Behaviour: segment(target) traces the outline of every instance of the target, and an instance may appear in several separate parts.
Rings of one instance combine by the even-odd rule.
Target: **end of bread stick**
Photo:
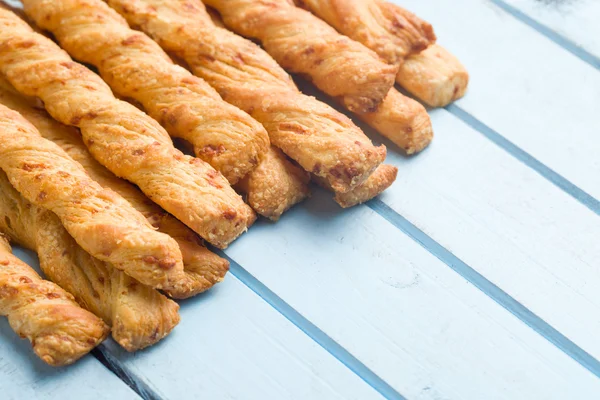
[[[274,221],[278,220],[283,213],[310,195],[308,184],[310,177],[308,173],[291,163],[279,149],[271,147],[259,164],[239,185],[240,190],[246,193],[248,204],[259,214]]]
[[[54,283],[44,280],[29,266],[14,256],[6,238],[0,234],[0,286],[2,290],[0,297],[0,314],[7,316],[11,327],[19,336],[29,339],[37,356],[51,366],[64,366],[74,362],[89,352],[107,337],[109,329],[100,318],[80,307],[75,301],[73,296]]]
[[[443,107],[464,96],[469,82],[469,74],[457,58],[441,46],[435,44],[420,53],[407,58],[400,68],[397,77],[397,82],[410,93],[432,107]]]
[[[433,130],[430,118],[426,110],[421,104],[414,100],[403,95],[395,89],[391,89],[387,96],[377,110],[372,113],[356,113],[360,118],[371,126],[402,149],[409,155],[419,152],[428,146],[433,138]]]
[[[334,200],[343,208],[349,208],[361,204],[370,200],[377,196],[390,187],[396,179],[398,170],[397,167],[385,164],[380,165],[366,181],[357,187],[350,191],[345,193],[334,192],[335,194]],[[323,178],[314,177],[316,182],[324,188],[332,191],[332,189]]]

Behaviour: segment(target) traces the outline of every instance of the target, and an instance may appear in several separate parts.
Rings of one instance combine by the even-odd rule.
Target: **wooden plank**
[[[431,399],[448,398],[491,399],[576,398],[587,393],[600,393],[600,381],[397,229],[365,206],[341,211],[331,200],[329,194],[319,191],[304,205],[292,210],[278,224],[258,223],[249,234],[236,241],[226,252],[284,300],[358,358],[407,398]],[[404,198],[413,197],[402,184],[396,185]],[[422,205],[420,213],[429,214],[428,205]]]
[[[121,399],[139,399],[139,396],[91,355],[85,357],[73,365],[61,368],[54,368],[47,365],[35,356],[28,341],[19,338],[11,329],[6,318],[0,318],[0,387],[2,391],[0,398],[8,400],[19,400],[24,399],[47,400],[60,398],[64,399],[93,400],[104,399],[108,400]],[[17,255],[29,263],[38,262],[30,254],[16,249]]]
[[[125,372],[140,389],[167,399],[189,398],[195,396],[210,399],[382,399],[379,394],[234,277],[230,276],[223,282],[201,296],[182,302],[181,312],[182,321],[169,337],[155,346],[137,353],[128,353],[111,341],[107,342],[103,350],[109,361]]]
[[[600,37],[600,26],[598,23],[600,16],[600,2],[593,0],[558,0],[550,1],[528,0],[501,0],[505,3],[515,8],[539,23],[540,23],[573,42],[577,46],[600,58],[600,42],[597,38]]]
[[[403,0],[397,2],[433,24],[441,44],[457,55],[472,75],[467,96],[455,103],[461,108],[591,195],[600,198],[600,163],[597,158],[600,153],[600,138],[596,133],[600,111],[600,73],[595,69],[490,2],[475,0],[461,0],[460,5],[441,0]]]

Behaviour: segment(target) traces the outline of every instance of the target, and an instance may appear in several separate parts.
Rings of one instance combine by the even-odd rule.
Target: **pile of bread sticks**
[[[441,107],[465,94],[469,76],[455,57],[438,45],[431,25],[400,7],[381,0],[263,0],[206,0],[209,10],[198,0],[22,0],[23,11],[0,7],[0,285],[0,310],[17,334],[30,340],[36,354],[48,364],[59,366],[75,362],[109,335],[129,352],[145,348],[166,337],[179,322],[178,305],[173,299],[190,298],[223,280],[229,263],[205,247],[204,243],[223,249],[250,227],[258,215],[274,220],[309,195],[309,180],[331,190],[341,207],[350,207],[376,197],[396,180],[397,168],[384,164],[386,146],[376,146],[348,116],[299,90],[288,73],[299,74],[410,155],[429,145],[434,134],[424,105],[394,89],[395,82],[428,106]],[[12,254],[9,241],[37,252],[46,281]],[[194,151],[188,156],[173,145],[173,137]]]

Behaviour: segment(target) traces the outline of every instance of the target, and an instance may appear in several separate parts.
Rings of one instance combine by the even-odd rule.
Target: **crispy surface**
[[[427,147],[431,142],[433,138],[433,130],[430,118],[425,108],[418,102],[410,98],[403,95],[393,87],[375,112],[369,113],[356,113],[358,117],[367,123],[402,149],[408,154],[412,154],[420,151]]]
[[[80,305],[103,319],[112,329],[112,338],[130,352],[156,343],[168,334],[179,322],[178,305],[155,290],[141,284],[132,278],[108,264],[92,257],[77,244],[64,228],[55,214],[32,204],[22,197],[10,184],[4,172],[0,171],[0,229],[16,242],[25,247],[37,252],[42,270],[47,277],[73,295]]]
[[[224,248],[245,230],[255,219],[255,214],[233,190],[223,176],[202,160],[184,155],[174,148],[168,134],[152,119],[131,105],[115,98],[107,85],[95,74],[83,66],[72,61],[69,56],[50,40],[32,31],[30,27],[11,12],[0,10],[0,71],[20,93],[41,98],[50,115],[65,124],[79,127],[86,145],[96,159],[118,176],[123,177],[138,185],[147,196],[179,219],[212,244]]]
[[[210,164],[234,184],[256,166],[259,159],[266,151],[269,145],[268,135],[260,124],[238,108],[223,101],[215,90],[202,80],[183,68],[174,64],[159,46],[143,33],[130,29],[126,21],[101,0],[24,0],[25,12],[42,28],[52,32],[63,48],[69,52],[74,58],[96,66],[103,78],[119,96],[135,100],[173,136],[185,139],[191,143],[197,156]]]
[[[366,179],[385,157],[385,147],[375,148],[368,138],[347,117],[325,104],[300,93],[286,72],[265,52],[253,43],[230,32],[215,26],[199,1],[127,0],[110,0],[109,4],[125,17],[131,25],[141,29],[150,35],[167,51],[186,61],[194,73],[209,82],[228,101],[248,112],[265,126],[273,143],[306,170],[327,180],[332,187],[341,192],[350,190]],[[296,196],[302,195],[304,189],[297,192]],[[249,199],[258,197],[249,194]],[[276,204],[267,208],[277,208]]]
[[[398,68],[384,63],[373,51],[337,32],[326,23],[305,10],[295,7],[293,3],[282,0],[208,0],[204,3],[217,9],[228,27],[245,36],[260,40],[263,46],[281,66],[293,72],[306,75],[324,92],[339,99],[349,110],[363,112],[374,111],[392,86]]]
[[[383,164],[381,164],[369,178],[367,181],[352,191],[347,193],[336,193],[334,199],[342,208],[348,208],[368,201],[380,194],[392,185],[392,183],[396,180],[398,169],[394,166]]]
[[[296,0],[296,4],[309,10],[332,26],[341,33],[363,44],[373,50],[389,63],[395,65],[400,65],[407,56],[419,53],[435,42],[436,38],[432,26],[412,13],[394,4],[380,0]]]
[[[258,213],[276,222],[286,210],[309,196],[310,192],[308,186],[311,175],[291,163],[279,149],[272,147],[261,162],[240,184],[241,188],[248,194],[247,201]]]
[[[468,72],[456,57],[439,45],[433,45],[420,53],[409,57],[401,67],[397,76],[398,83],[408,91],[432,107],[443,107],[465,95],[469,80]]]
[[[7,317],[12,328],[20,337],[28,339],[32,344],[34,352],[46,363],[53,366],[61,366],[71,364],[89,352],[106,338],[109,330],[102,320],[79,306],[71,295],[52,282],[44,280],[29,266],[13,255],[7,240],[0,234],[0,314]]]
[[[81,165],[74,161],[56,144],[41,137],[37,129],[18,113],[0,104],[0,168],[4,170],[13,186],[28,200],[37,205],[55,212],[69,232],[82,247],[96,258],[106,261],[142,282],[156,288],[168,288],[184,279],[182,256],[176,242],[167,235],[155,231],[145,218],[132,207],[127,201],[111,190],[106,189],[90,178]]]
[[[5,80],[0,78],[0,103],[18,112],[36,127],[42,136],[60,146],[69,156],[82,165],[91,178],[103,186],[112,189],[124,198],[151,223],[154,228],[173,237],[179,246],[183,257],[184,271],[187,277],[174,283],[164,290],[171,296],[177,298],[186,298],[206,290],[223,279],[229,267],[228,261],[214,254],[203,245],[197,235],[178,220],[160,208],[141,193],[136,187],[117,177],[94,160],[87,150],[75,128],[66,126],[50,118],[45,111],[35,108],[36,102],[34,98],[27,98],[16,93]]]

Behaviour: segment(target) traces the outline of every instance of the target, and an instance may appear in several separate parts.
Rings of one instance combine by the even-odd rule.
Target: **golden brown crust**
[[[91,179],[82,166],[69,157],[58,145],[41,137],[38,131],[18,113],[0,104],[0,168],[4,170],[14,187],[28,200],[37,205],[55,212],[69,232],[82,247],[96,258],[109,262],[141,282],[157,288],[168,288],[184,279],[182,257],[176,242],[168,236],[155,231],[142,215],[137,212],[127,201],[111,190],[107,190]]]
[[[308,197],[310,193],[308,186],[310,175],[290,162],[279,149],[271,147],[257,168],[252,171],[239,185],[248,194],[247,201],[258,213],[274,221],[278,220],[284,212],[294,205]]]
[[[377,196],[390,187],[396,179],[398,170],[397,167],[385,164],[381,164],[365,182],[349,192],[345,193],[341,193],[335,192],[334,200],[343,208],[348,208],[368,201]],[[330,186],[324,181],[317,178],[316,181],[319,185],[329,190],[332,190]]]
[[[133,106],[116,99],[107,85],[95,74],[83,66],[72,61],[69,56],[50,40],[36,33],[14,14],[0,9],[0,70],[17,90],[24,94],[41,98],[48,112],[56,119],[66,124],[79,127],[87,147],[98,161],[118,176],[123,177],[137,184],[147,196],[179,219],[215,246],[224,248],[245,230],[255,219],[255,214],[232,189],[225,178],[202,160],[184,155],[174,148],[168,135],[156,122]]]
[[[0,314],[7,316],[11,327],[18,335],[29,340],[32,344],[34,352],[46,363],[53,366],[61,366],[71,364],[86,354],[103,341],[109,333],[109,329],[100,318],[80,307],[71,295],[54,283],[44,280],[29,266],[14,256],[6,238],[0,235]]]
[[[180,66],[175,65],[158,45],[143,33],[130,29],[122,17],[100,0],[25,0],[24,4],[26,13],[42,28],[52,32],[63,48],[77,59],[96,66],[103,78],[120,97],[134,99],[173,136],[185,139],[192,144],[196,156],[207,162],[220,172],[233,184],[255,167],[261,155],[265,153],[270,143],[267,134],[261,125],[241,110],[223,101],[214,89],[205,82]]]
[[[316,86],[331,96],[338,98],[349,110],[363,112],[374,111],[392,86],[398,68],[384,63],[375,53],[362,45],[338,33],[323,21],[306,11],[301,9],[286,1],[276,0],[209,0],[204,2],[218,10],[228,27],[245,36],[260,40],[263,46],[277,61],[281,66],[293,72],[309,76]]]
[[[75,128],[65,126],[49,117],[45,111],[35,108],[36,102],[34,98],[27,98],[16,93],[4,79],[0,78],[0,103],[18,112],[36,127],[42,136],[60,146],[69,156],[82,165],[91,178],[104,187],[112,189],[124,198],[139,212],[159,231],[167,234],[175,239],[181,251],[186,279],[176,282],[164,290],[171,296],[177,298],[187,298],[206,290],[223,279],[229,268],[228,261],[216,255],[206,248],[196,234],[175,218],[157,206],[146,197],[134,186],[117,177],[94,160],[85,147],[78,132]]]
[[[356,113],[358,117],[367,123],[402,149],[408,154],[412,154],[420,151],[427,147],[431,142],[433,138],[433,130],[430,118],[426,110],[421,104],[414,100],[401,94],[393,87],[375,112],[369,113]]]
[[[23,198],[10,184],[6,175],[0,170],[0,229],[16,242],[25,247],[37,252],[42,270],[46,276],[72,294],[80,305],[102,318],[112,329],[112,335],[116,342],[129,351],[137,350],[156,343],[168,334],[179,322],[178,305],[155,290],[141,284],[125,274],[109,265],[92,257],[77,244],[64,228],[55,214],[34,205]]]
[[[196,1],[132,0],[110,0],[109,4],[126,17],[129,23],[147,32],[164,48],[187,62],[194,73],[202,77],[218,90],[225,100],[232,103],[246,111],[265,126],[273,143],[306,170],[325,179],[339,192],[349,191],[366,179],[385,157],[385,147],[374,147],[367,137],[346,117],[329,106],[299,92],[286,72],[265,52],[253,43],[230,32],[214,26],[201,3]]]
[[[310,11],[331,25],[339,32],[363,44],[373,50],[389,63],[395,65],[400,65],[407,56],[419,53],[435,42],[436,38],[431,25],[410,12],[394,4],[380,0],[296,0],[296,4]]]
[[[397,82],[409,92],[432,107],[443,107],[465,95],[469,80],[468,72],[456,57],[439,45],[433,45],[420,53],[409,57],[401,67],[397,76]]]

